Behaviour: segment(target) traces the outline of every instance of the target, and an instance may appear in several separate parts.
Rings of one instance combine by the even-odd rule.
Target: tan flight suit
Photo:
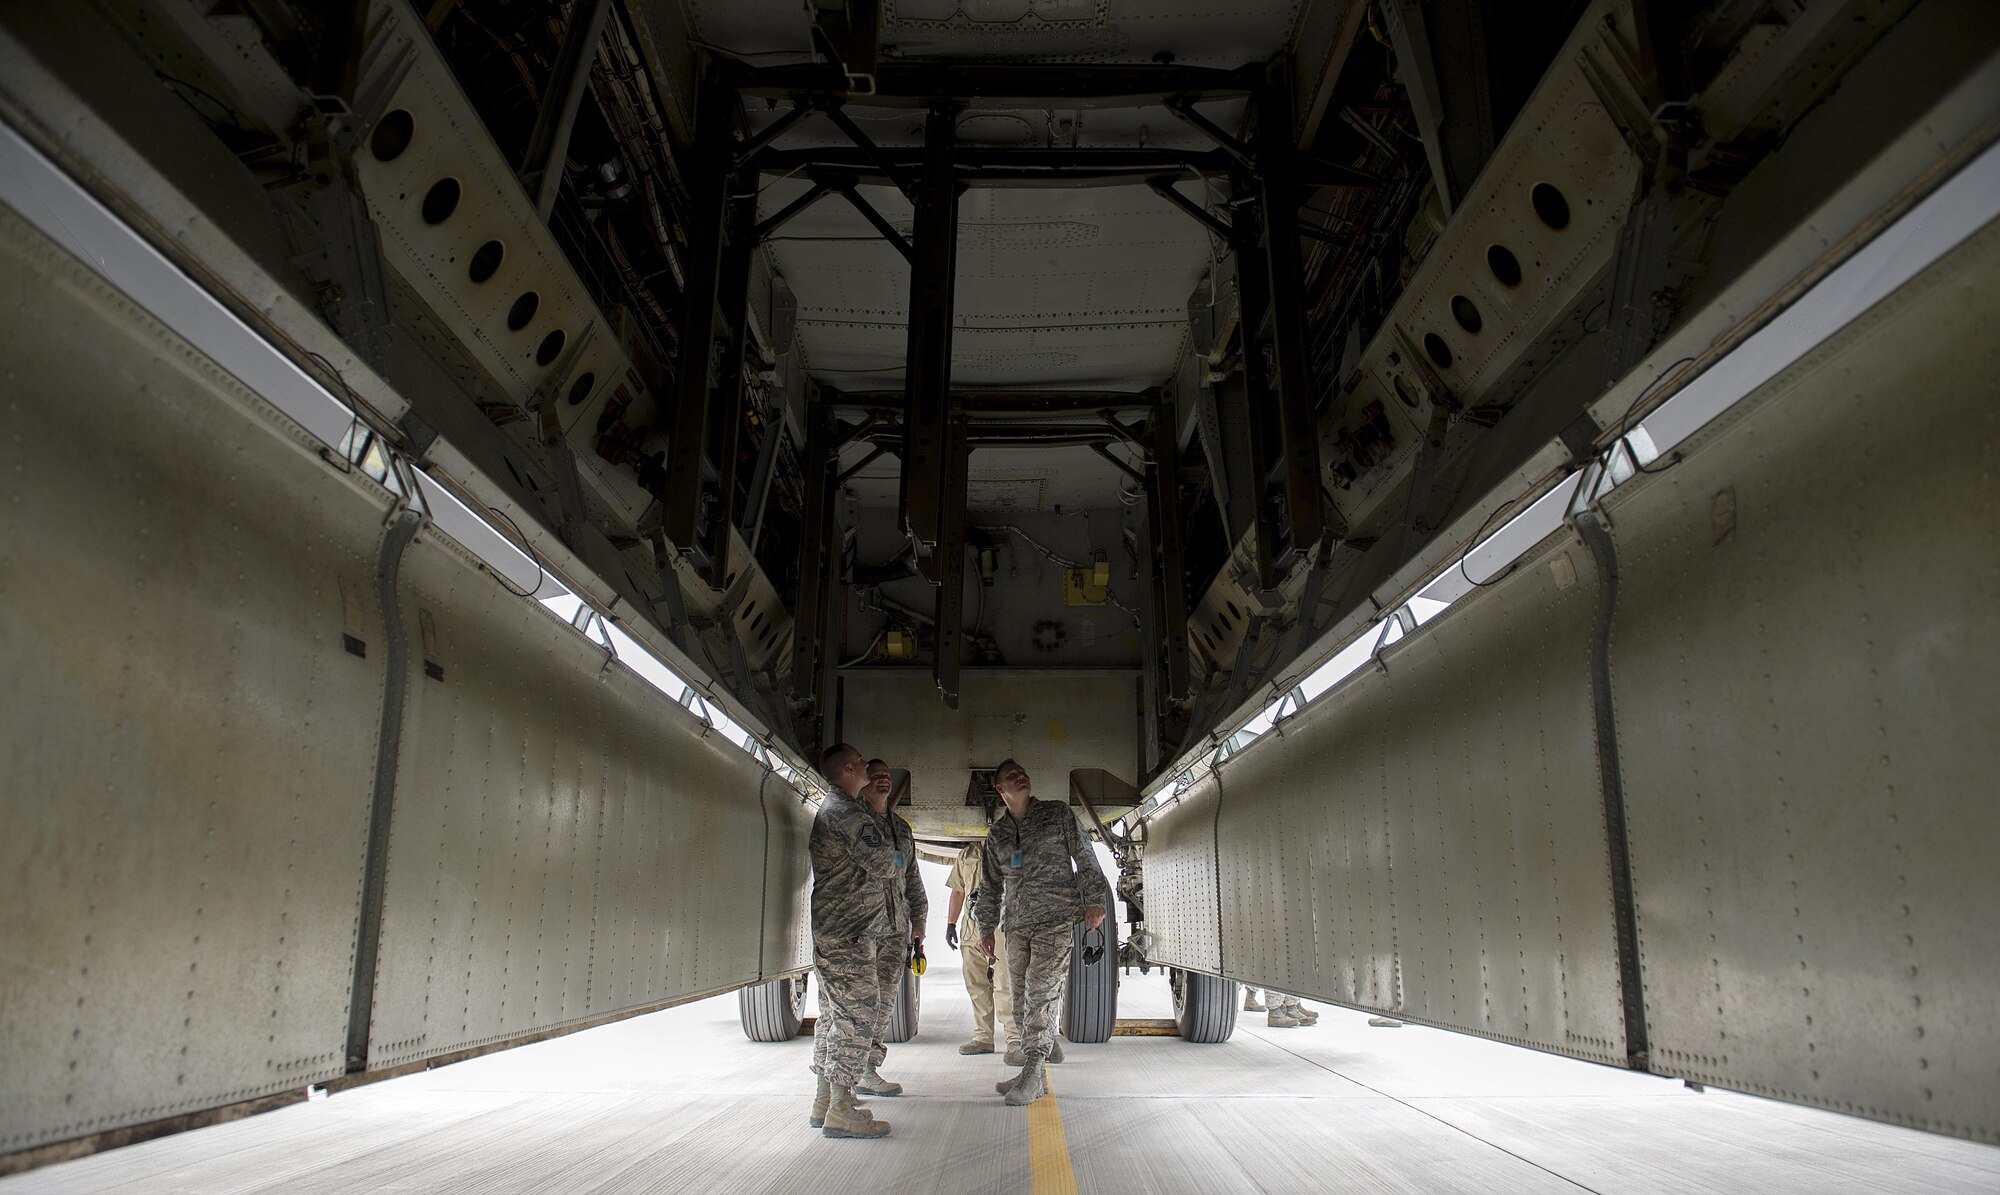
[[[978,948],[980,940],[973,897],[979,886],[982,848],[979,843],[970,843],[959,852],[947,882],[949,888],[965,895],[958,925],[963,980],[973,1007],[973,1040],[995,1045],[996,1020],[1006,1049],[1017,1047],[1020,1039],[1014,1015],[1004,931],[995,933],[995,958],[989,963]]]

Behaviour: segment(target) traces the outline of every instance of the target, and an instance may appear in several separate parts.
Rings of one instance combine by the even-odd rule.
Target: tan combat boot
[[[851,1088],[835,1085],[830,1087],[830,1098],[823,1121],[822,1132],[825,1137],[868,1139],[887,1135],[891,1129],[888,1122],[874,1119],[869,1112],[855,1107]]]
[[[815,1095],[809,1115],[809,1126],[817,1128],[822,1127],[831,1097],[829,1082],[822,1076],[817,1078]]]
[[[1052,1039],[1049,1055],[1046,1061],[1050,1063],[1060,1063],[1064,1061],[1064,1054],[1060,1039]]]
[[[1266,1005],[1261,1001],[1257,999],[1257,989],[1245,988],[1243,1011],[1257,1012],[1266,1011]]]
[[[855,1083],[852,1090],[858,1095],[889,1097],[900,1095],[905,1090],[902,1084],[887,1080],[880,1076],[872,1064],[865,1071],[861,1080]]]
[[[1301,1026],[1303,1022],[1290,1006],[1277,1006],[1272,1008],[1267,1015],[1267,1026],[1277,1028],[1288,1028]]]
[[[1032,1103],[1048,1092],[1042,1065],[1030,1063],[1012,1081],[995,1085],[1009,1106],[1024,1106]]]

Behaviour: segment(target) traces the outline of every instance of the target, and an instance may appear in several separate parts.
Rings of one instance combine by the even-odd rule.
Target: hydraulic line
[[[347,1069],[351,1074],[366,1068],[387,873],[389,839],[407,691],[407,641],[397,597],[401,558],[424,519],[419,511],[406,507],[389,527],[379,551],[376,578],[377,595],[383,619],[386,650],[384,688],[356,946],[346,1046]]]
[[[1618,588],[1615,546],[1605,525],[1591,511],[1578,511],[1571,521],[1591,553],[1599,575],[1599,606],[1592,644],[1591,678],[1597,749],[1613,898],[1617,961],[1619,969],[1628,1067],[1637,1070],[1649,1070],[1649,1049],[1642,972],[1637,943],[1635,898],[1618,751],[1618,738],[1612,697],[1609,653]]]

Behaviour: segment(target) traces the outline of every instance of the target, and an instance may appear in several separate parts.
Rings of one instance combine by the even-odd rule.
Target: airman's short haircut
[[[835,768],[843,762],[848,753],[859,754],[858,750],[846,742],[838,742],[823,750],[819,759],[819,772],[829,781],[833,779]]]

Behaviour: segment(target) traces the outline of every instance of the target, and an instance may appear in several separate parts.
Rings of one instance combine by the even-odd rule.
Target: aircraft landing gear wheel
[[[1116,933],[1109,919],[1098,930],[1086,931],[1079,923],[1073,935],[1072,954],[1066,986],[1061,1026],[1063,1034],[1070,1042],[1097,1043],[1108,1040],[1115,1026],[1118,978],[1115,967],[1117,953],[1114,941],[1106,941]]]
[[[1174,1001],[1175,1015],[1183,1040],[1198,1044],[1213,1044],[1227,1041],[1234,1031],[1240,1000],[1239,985],[1234,981],[1199,973],[1171,969],[1169,975]]]
[[[918,1032],[920,1008],[920,979],[905,966],[902,972],[896,1000],[896,1004],[883,1038],[885,1043],[902,1043],[911,1040]]]
[[[788,1041],[798,1036],[801,1027],[808,977],[802,974],[739,989],[739,1016],[746,1035],[753,1041],[768,1042]]]

